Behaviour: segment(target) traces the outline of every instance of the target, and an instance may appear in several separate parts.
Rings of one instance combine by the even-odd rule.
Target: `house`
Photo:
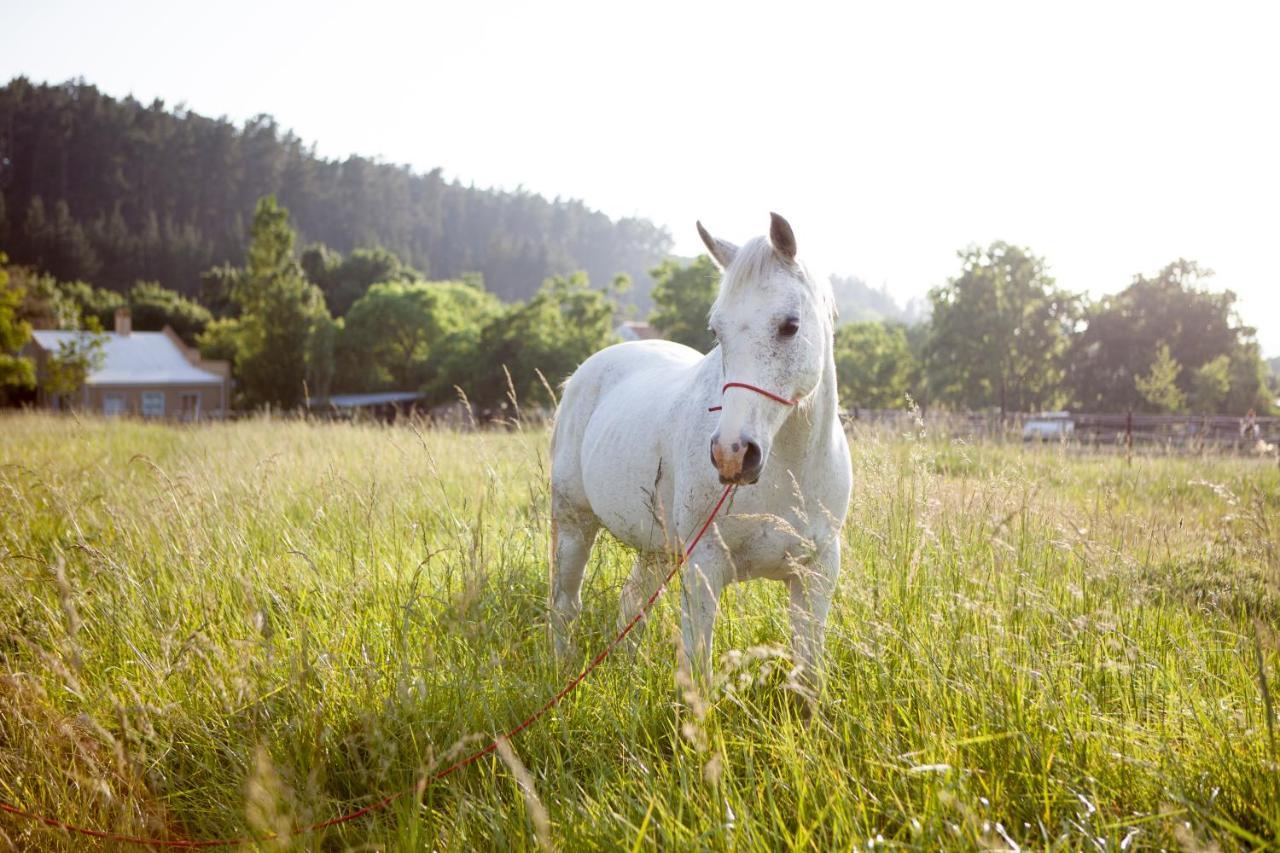
[[[160,332],[133,332],[128,308],[116,311],[114,332],[100,333],[36,329],[23,352],[35,361],[38,405],[46,408],[88,411],[109,415],[131,415],[187,421],[223,417],[228,411],[230,388],[230,363],[204,359],[167,326]],[[96,337],[102,339],[101,360],[92,365],[82,386],[70,394],[51,393],[47,387],[51,360],[66,348]]]
[[[647,323],[634,321],[625,321],[617,326],[614,331],[616,336],[622,341],[627,342],[631,341],[660,339],[661,335],[654,327]]]

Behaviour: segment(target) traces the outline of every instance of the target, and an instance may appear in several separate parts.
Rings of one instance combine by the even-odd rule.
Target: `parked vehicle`
[[[1069,438],[1074,434],[1075,424],[1069,412],[1064,411],[1044,412],[1030,416],[1023,422],[1022,431],[1022,440],[1054,440],[1064,438]]]

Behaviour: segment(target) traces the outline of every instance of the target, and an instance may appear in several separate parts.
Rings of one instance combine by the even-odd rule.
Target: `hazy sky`
[[[1135,272],[1151,273],[1180,255],[1216,269],[1215,286],[1240,293],[1244,320],[1259,327],[1265,353],[1280,355],[1280,4],[1143,3],[767,3],[419,3],[69,2],[0,0],[0,74],[53,82],[81,76],[113,95],[163,100],[238,121],[266,111],[332,158],[360,152],[472,182],[582,199],[614,216],[639,214],[669,227],[682,254],[699,251],[693,220],[734,241],[764,231],[771,208],[789,217],[811,265],[885,284],[901,302],[955,273],[957,248],[1002,238],[1046,256],[1061,285],[1098,294],[1123,288]]]

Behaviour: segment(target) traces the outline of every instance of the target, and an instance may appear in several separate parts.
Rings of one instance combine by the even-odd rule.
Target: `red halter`
[[[727,382],[722,387],[722,393],[732,387],[738,387],[755,392],[772,400],[781,404],[792,406],[797,405],[799,401],[783,397],[766,390],[750,384],[739,382]],[[707,408],[709,412],[721,411],[722,406],[715,406]]]

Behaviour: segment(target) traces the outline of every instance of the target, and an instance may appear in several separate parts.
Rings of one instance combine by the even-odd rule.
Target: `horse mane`
[[[779,258],[772,245],[766,237],[758,236],[749,240],[738,250],[729,266],[723,272],[718,296],[710,309],[712,314],[726,300],[746,286],[769,279],[780,272],[793,278],[802,284],[820,306],[830,314],[834,326],[835,310],[834,296],[829,280],[816,280],[801,262],[789,264]]]

